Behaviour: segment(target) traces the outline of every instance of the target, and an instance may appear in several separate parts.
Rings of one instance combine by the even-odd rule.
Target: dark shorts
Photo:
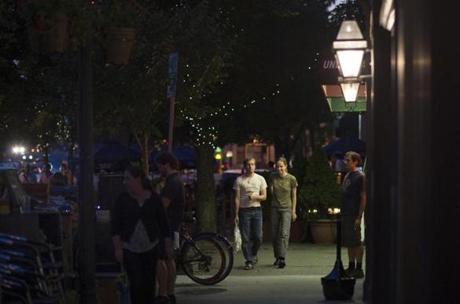
[[[355,221],[357,217],[353,216],[343,216],[342,219],[341,227],[342,233],[342,246],[347,247],[356,247],[362,245],[361,236],[361,228],[355,229]]]
[[[168,256],[166,254],[165,246],[165,242],[163,238],[158,244],[156,247],[157,249],[157,253],[158,259],[165,260],[169,259],[168,258]],[[176,251],[172,249],[173,255],[171,258],[174,258],[176,255]],[[174,242],[174,232],[173,232],[170,237]],[[173,245],[173,242],[171,242],[171,245]]]

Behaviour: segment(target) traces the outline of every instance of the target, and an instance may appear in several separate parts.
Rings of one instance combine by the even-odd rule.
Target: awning
[[[362,84],[358,92],[358,97],[356,102],[345,102],[341,89],[339,85],[322,85],[322,88],[328,103],[331,112],[366,112],[366,88],[365,84]]]

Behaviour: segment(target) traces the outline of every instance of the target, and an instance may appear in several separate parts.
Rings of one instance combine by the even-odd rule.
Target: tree
[[[223,141],[241,142],[247,141],[249,134],[254,134],[266,141],[275,143],[277,153],[290,158],[295,152],[295,148],[307,128],[313,132],[321,122],[330,121],[332,118],[321,90],[318,74],[318,64],[320,53],[332,43],[333,33],[328,26],[328,7],[331,1],[286,1],[275,10],[268,9],[247,19],[239,46],[238,51],[244,54],[230,75],[232,83],[227,86],[228,100],[243,100],[248,104],[239,108],[233,115],[238,121],[230,119],[225,120],[221,127]]]

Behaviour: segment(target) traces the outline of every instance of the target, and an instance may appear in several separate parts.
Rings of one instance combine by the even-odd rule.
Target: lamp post
[[[355,102],[357,98],[360,82],[361,68],[365,52],[367,48],[367,42],[364,38],[356,20],[344,20],[341,25],[335,41],[333,43],[333,48],[335,51],[340,73],[339,82],[346,102]]]
[[[365,52],[368,46],[367,42],[364,38],[356,20],[344,20],[341,25],[335,41],[333,43],[333,49],[335,50],[336,58],[339,68],[340,73],[339,82],[345,102],[356,102],[361,83],[361,71],[364,55]],[[358,114],[359,133],[359,137],[361,140],[361,114]]]

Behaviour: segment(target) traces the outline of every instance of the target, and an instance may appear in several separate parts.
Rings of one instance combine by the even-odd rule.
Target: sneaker
[[[176,298],[174,294],[170,295],[168,295],[169,301],[170,304],[176,304]]]
[[[280,259],[278,264],[278,268],[280,269],[285,268],[286,264],[284,259]]]
[[[362,269],[358,268],[359,269],[355,269],[354,273],[352,275],[354,278],[359,279],[364,277],[364,273]]]
[[[353,277],[355,272],[355,268],[348,268],[345,270],[345,274],[350,277]]]
[[[274,261],[273,266],[278,266],[280,260],[278,259],[280,258],[276,258],[275,263]]]
[[[245,270],[252,270],[254,267],[253,263],[249,262],[246,262],[246,263],[244,267]]]

